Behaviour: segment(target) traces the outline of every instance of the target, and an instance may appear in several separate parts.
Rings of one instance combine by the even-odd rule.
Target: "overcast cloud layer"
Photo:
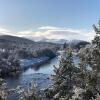
[[[38,30],[34,32],[33,30],[26,30],[14,33],[10,30],[5,28],[0,27],[0,35],[12,35],[21,37],[25,37],[35,40],[40,40],[45,38],[50,39],[62,39],[71,40],[76,39],[90,41],[92,40],[95,34],[93,31],[91,31],[85,32],[87,31],[76,29],[78,30],[69,28],[63,28],[51,26],[43,26],[36,29]]]

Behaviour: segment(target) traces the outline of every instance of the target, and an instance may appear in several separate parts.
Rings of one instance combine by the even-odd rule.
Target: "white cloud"
[[[68,30],[70,29],[66,30],[68,29],[64,30],[48,30],[47,32],[49,33],[47,37],[51,39],[53,38],[64,39],[70,40],[75,39],[77,39],[89,41],[92,39],[93,39],[94,35],[94,32],[85,32],[80,30],[78,31],[71,29],[73,30]]]
[[[0,34],[7,34],[5,33],[9,34],[10,32],[11,31],[5,28],[1,27],[0,28]]]
[[[44,34],[45,37],[51,39],[68,39],[66,40],[78,39],[83,40],[90,41],[94,38],[95,34],[94,31],[87,31],[78,29],[66,28],[60,28],[48,26],[47,27],[43,26],[45,27],[41,27],[38,29],[45,29],[45,31],[41,33]]]
[[[2,27],[0,27],[0,35],[14,35],[15,37],[15,33],[14,33],[10,30],[6,28]]]
[[[37,31],[34,32],[33,30],[27,30],[21,31],[14,33],[11,31],[5,28],[1,28],[0,26],[0,33],[3,34],[14,35],[22,37],[27,37],[28,39],[28,37],[32,39],[32,38],[35,39],[36,38],[41,39],[45,38],[52,39],[67,39],[68,40],[77,39],[89,41],[92,40],[95,35],[96,34],[92,31],[89,31],[87,32],[83,30],[78,29],[66,28],[62,28],[51,26],[41,26],[43,27],[39,27]]]
[[[25,30],[27,31],[22,31],[15,33],[16,35],[21,37],[25,36],[34,35],[32,33],[34,32],[31,30]]]
[[[53,26],[42,26],[37,29],[44,30],[57,30],[61,29],[61,28]]]

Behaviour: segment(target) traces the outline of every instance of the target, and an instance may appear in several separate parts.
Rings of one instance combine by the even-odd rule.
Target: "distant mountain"
[[[0,42],[6,42],[10,43],[8,42],[19,43],[24,43],[22,44],[26,43],[26,44],[30,43],[34,43],[34,41],[24,38],[15,36],[7,35],[0,35]]]
[[[3,47],[8,48],[6,47],[11,48],[11,47],[24,48],[28,48],[30,51],[30,49],[34,50],[38,50],[48,48],[53,50],[55,48],[60,48],[63,43],[64,45],[65,41],[68,46],[70,44],[72,47],[77,48],[75,47],[80,48],[81,45],[85,45],[90,43],[89,42],[81,40],[72,40],[68,41],[70,40],[60,39],[48,39],[44,38],[43,40],[36,42],[31,39],[32,40],[22,37],[13,36],[7,35],[1,35],[0,38],[0,47],[3,48],[1,47],[5,48]]]
[[[46,49],[46,48],[54,50],[57,50],[55,49],[60,47],[60,45],[54,43],[44,42],[36,42],[32,40],[26,38],[14,36],[6,35],[0,35],[0,48],[15,48],[15,47],[19,49],[21,49],[25,48],[32,51]]]
[[[86,43],[90,43],[89,42],[82,40],[72,40],[68,42],[72,45],[76,45],[80,43],[84,43],[82,42]]]
[[[88,41],[81,40],[71,40],[59,39],[44,39],[40,41],[45,42],[49,42],[53,43],[64,44],[66,41],[67,44],[71,44],[75,45],[81,42],[86,42]],[[88,42],[88,43],[89,43],[90,42]]]
[[[72,48],[76,48],[79,49],[86,46],[87,44],[91,44],[89,42],[82,40],[73,40],[69,42],[71,43],[70,44]]]
[[[44,42],[48,42],[60,44],[65,44],[63,43],[68,42],[68,40],[62,39],[46,39],[46,38],[39,41]]]
[[[73,48],[81,48],[81,47],[91,43],[88,42],[83,40],[72,40],[58,39],[44,39],[46,40],[41,40],[43,43],[43,41],[48,42],[59,44],[64,44],[66,41],[66,44],[71,46]]]

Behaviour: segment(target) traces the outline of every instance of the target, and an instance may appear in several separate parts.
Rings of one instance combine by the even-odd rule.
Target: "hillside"
[[[46,42],[53,43],[61,45],[63,45],[65,42],[68,47],[69,44],[72,48],[79,49],[82,47],[83,47],[88,44],[91,44],[89,42],[82,40],[72,40],[58,39],[47,39],[39,41],[42,42]]]
[[[5,35],[1,35],[0,38],[0,42],[7,42],[20,43],[18,42],[23,43],[34,43],[34,41],[24,38],[15,36]]]
[[[7,49],[26,49],[28,51],[32,51],[44,49],[49,48],[47,49],[52,49],[60,47],[60,45],[54,43],[44,42],[35,42],[31,40],[24,38],[15,36],[5,35],[1,35],[0,38],[0,48]]]

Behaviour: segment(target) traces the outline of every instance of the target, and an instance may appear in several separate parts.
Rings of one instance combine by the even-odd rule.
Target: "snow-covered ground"
[[[33,65],[40,64],[41,64],[49,60],[49,57],[44,56],[42,57],[35,58],[27,59],[20,59],[20,65],[23,69],[25,66],[25,68]]]

